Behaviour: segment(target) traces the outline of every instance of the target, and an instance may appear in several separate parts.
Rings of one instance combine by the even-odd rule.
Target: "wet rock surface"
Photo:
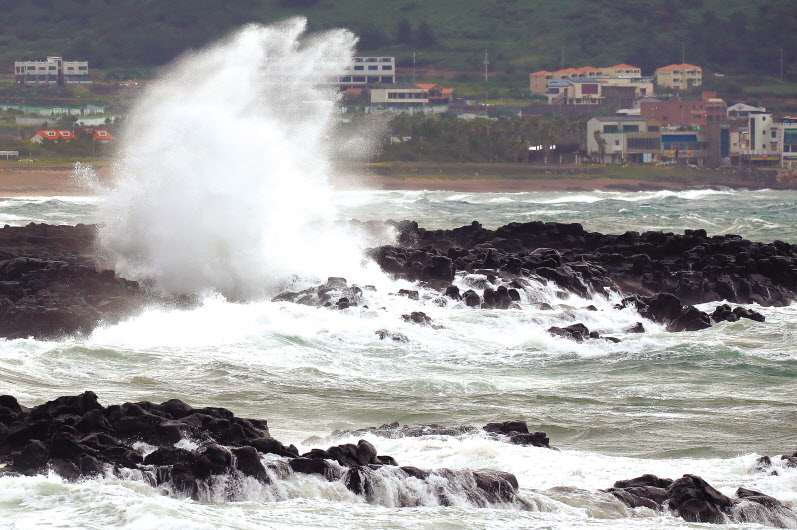
[[[603,292],[607,287],[617,286],[621,292],[646,296],[664,293],[675,295],[686,305],[725,300],[734,303],[755,303],[780,306],[789,304],[797,291],[797,246],[780,241],[768,243],[754,242],[732,234],[708,236],[704,230],[685,230],[683,234],[650,231],[642,233],[630,231],[616,236],[587,231],[578,223],[565,224],[548,222],[511,223],[494,230],[485,229],[477,222],[451,230],[427,230],[410,221],[394,223],[400,245],[379,247],[372,250],[372,255],[385,271],[409,279],[444,286],[450,283],[450,270],[432,266],[443,257],[449,259],[455,271],[490,271],[500,277],[536,276],[552,281],[565,290],[581,294]]]
[[[723,304],[710,314],[695,308],[694,304],[722,301],[737,304],[756,303],[765,306],[789,305],[797,292],[797,246],[780,241],[769,243],[753,242],[736,235],[708,236],[704,230],[685,230],[683,234],[652,232],[608,235],[587,231],[578,223],[511,223],[494,230],[485,229],[477,222],[450,230],[426,230],[413,221],[388,222],[397,232],[397,244],[369,249],[368,254],[386,272],[397,278],[413,281],[440,292],[439,306],[455,300],[473,308],[507,310],[521,307],[521,292],[534,281],[550,283],[560,290],[557,294],[571,293],[583,297],[606,295],[612,290],[627,295],[620,307],[633,305],[643,316],[664,325],[671,332],[698,331],[724,321],[734,322],[744,318],[763,323],[763,315],[750,309]],[[566,328],[552,327],[549,333],[578,341],[601,337],[577,323]],[[299,293],[283,293],[275,299],[340,307],[333,300],[315,299],[312,289]],[[471,289],[462,290],[450,282],[459,273],[469,275]],[[419,299],[419,291],[403,289],[395,294],[415,300]],[[429,324],[410,315],[404,320],[421,324]],[[344,281],[337,296],[347,295]],[[645,332],[641,324],[629,332]],[[544,302],[539,309],[553,309]],[[620,339],[602,337],[615,343]]]
[[[607,491],[631,508],[643,507],[655,510],[666,511],[689,522],[702,523],[756,523],[779,527],[792,527],[797,521],[797,513],[776,499],[759,492],[739,487],[733,497],[728,497],[717,490],[699,476],[688,474],[676,480],[667,479],[648,474],[633,479],[618,481]]]
[[[495,439],[518,445],[553,448],[549,445],[550,441],[545,432],[530,432],[527,423],[521,419],[501,422],[492,422],[480,427],[470,425],[446,426],[434,424],[416,426],[400,425],[398,421],[388,424],[384,424],[378,427],[370,427],[354,430],[335,430],[327,438],[313,437],[303,443],[316,443],[371,434],[384,438],[395,439],[406,437],[441,436],[452,436],[456,437],[484,432]]]
[[[24,227],[11,227],[7,225],[0,230],[0,336],[9,338],[32,337],[39,339],[56,339],[63,336],[88,333],[102,322],[115,323],[142,310],[146,304],[186,305],[192,302],[186,298],[168,298],[149,291],[137,282],[118,277],[114,271],[102,268],[98,263],[94,246],[95,227],[87,225],[61,226],[32,223]]]
[[[0,461],[6,464],[2,472],[32,475],[54,471],[69,481],[109,474],[124,476],[125,471],[136,471],[149,483],[175,495],[197,498],[215,484],[230,486],[231,482],[252,479],[266,486],[296,473],[318,475],[329,481],[342,480],[348,489],[371,502],[380,482],[415,478],[433,485],[442,505],[455,504],[450,495],[463,495],[478,506],[517,502],[517,479],[510,473],[487,470],[422,470],[409,466],[401,467],[392,456],[378,454],[376,447],[366,440],[314,449],[302,454],[292,445],[287,446],[271,437],[266,420],[238,418],[231,411],[218,407],[194,408],[176,398],[159,404],[144,401],[103,407],[93,392],[88,391],[76,396],[64,396],[32,408],[21,407],[13,396],[0,396]],[[230,499],[236,498],[233,486],[228,493]],[[177,446],[184,440],[191,440],[191,445]],[[419,502],[408,498],[405,505]]]
[[[521,293],[530,281],[550,282],[563,291],[584,297],[605,294],[611,289],[644,300],[666,294],[677,298],[682,311],[662,317],[671,331],[699,330],[718,321],[763,320],[761,315],[745,308],[723,306],[710,315],[691,307],[695,304],[715,301],[780,307],[791,302],[797,291],[797,246],[780,241],[768,243],[753,242],[736,235],[708,236],[701,230],[687,230],[682,234],[651,232],[608,235],[585,231],[579,223],[512,223],[491,231],[476,223],[449,230],[425,230],[412,221],[359,223],[373,231],[392,229],[397,235],[397,244],[377,247],[367,252],[383,269],[395,277],[420,282],[441,292],[436,304],[461,301],[468,307],[503,310],[520,308]],[[98,265],[93,225],[59,226],[32,223],[24,227],[0,228],[0,336],[12,338],[30,336],[42,339],[89,332],[102,322],[113,323],[138,312],[148,303],[191,305],[191,299],[165,297]],[[364,306],[364,292],[375,288],[348,284],[344,278],[330,277],[326,283],[299,292],[283,292],[274,299],[341,310]],[[462,292],[451,283],[459,272],[486,278],[485,283]],[[402,289],[396,295],[419,300],[418,290]],[[410,316],[410,322],[427,325],[431,322]]]

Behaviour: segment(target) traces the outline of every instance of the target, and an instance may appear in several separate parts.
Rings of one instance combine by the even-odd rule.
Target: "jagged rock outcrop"
[[[378,454],[375,446],[366,440],[312,450],[301,455],[294,445],[286,446],[270,436],[267,421],[236,417],[230,410],[217,407],[194,408],[176,398],[159,404],[144,401],[103,407],[93,392],[88,391],[76,396],[64,396],[32,408],[21,407],[13,396],[0,396],[0,460],[6,464],[3,473],[38,474],[53,470],[67,480],[97,476],[109,472],[121,474],[124,469],[139,471],[154,486],[162,486],[172,493],[197,498],[216,483],[229,485],[229,481],[252,479],[266,485],[295,473],[319,475],[329,481],[341,480],[353,492],[374,502],[374,484],[384,479],[399,480],[411,476],[423,481],[430,480],[426,487],[438,495],[441,504],[452,503],[450,496],[461,494],[478,506],[517,501],[517,480],[509,473],[485,470],[421,470],[408,466],[400,468],[394,457]],[[174,446],[185,438],[197,444],[195,449]],[[139,441],[155,448],[143,453]],[[263,459],[266,453],[280,458]],[[408,507],[418,500],[406,499]],[[228,494],[235,499],[235,487]]]
[[[732,499],[718,491],[699,476],[688,474],[677,480],[664,479],[650,474],[632,479],[618,481],[608,491],[623,503],[632,508],[644,507],[656,510],[667,511],[690,522],[703,523],[756,523],[779,527],[793,527],[797,522],[797,513],[776,499],[756,491],[739,488]]]

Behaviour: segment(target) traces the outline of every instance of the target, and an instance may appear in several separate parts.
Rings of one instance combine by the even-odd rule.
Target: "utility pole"
[[[416,52],[413,52],[413,84],[415,84],[416,80]]]
[[[780,52],[780,76],[781,82],[783,79],[783,48],[781,45]]]
[[[682,63],[680,64],[685,64],[685,42],[686,41],[682,42]]]
[[[485,114],[487,114],[488,100],[488,90],[487,86],[488,78],[488,67],[489,63],[488,56],[488,51],[489,50],[485,49],[485,58],[484,62],[485,72]]]
[[[561,51],[561,62],[560,69],[564,69],[565,61],[565,49],[563,44]]]

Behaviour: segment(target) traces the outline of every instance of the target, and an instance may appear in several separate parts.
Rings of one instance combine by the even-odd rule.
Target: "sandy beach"
[[[464,176],[460,174],[433,176],[406,176],[378,175],[366,170],[349,167],[333,176],[330,183],[337,189],[418,190],[472,192],[590,191],[594,190],[621,191],[679,190],[722,187],[739,188],[765,188],[766,184],[731,177],[722,179],[707,179],[664,178],[653,180],[649,178],[614,178],[601,175],[579,174],[552,175],[543,173],[506,177],[484,176]],[[96,194],[96,190],[71,167],[65,166],[47,167],[0,167],[0,197],[39,196],[84,196]],[[100,183],[108,183],[111,178],[111,168],[107,166],[94,167]]]

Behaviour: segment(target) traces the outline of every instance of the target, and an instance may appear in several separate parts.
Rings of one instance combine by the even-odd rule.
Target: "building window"
[[[659,132],[660,128],[660,127],[656,125],[652,125],[647,128],[648,132]]]
[[[368,70],[378,70],[378,66],[374,65],[369,65],[368,68]]]
[[[367,82],[370,83],[377,83],[380,81],[379,77],[374,76],[370,76],[367,78]]]
[[[87,66],[79,66],[79,70],[87,71],[85,70],[87,70]]]
[[[362,65],[355,65],[354,68],[354,70],[364,70],[364,66]]]
[[[634,133],[639,132],[639,126],[637,125],[623,125],[623,129],[622,129],[624,133]]]
[[[645,150],[656,151],[660,150],[660,142],[659,138],[628,138],[628,149]]]
[[[604,125],[603,128],[603,133],[606,134],[612,133],[616,133],[620,130],[619,129],[618,125]]]
[[[619,140],[615,140],[615,146],[619,146]]]
[[[365,77],[361,76],[354,76],[353,78],[353,82],[358,83],[364,83],[365,81]]]
[[[776,138],[776,132],[774,129],[771,133],[771,137],[774,138]]]
[[[382,65],[382,70],[391,70],[393,69],[392,65],[384,65],[383,67]]]
[[[36,66],[27,66],[27,70],[30,71],[37,69],[34,67]]]

